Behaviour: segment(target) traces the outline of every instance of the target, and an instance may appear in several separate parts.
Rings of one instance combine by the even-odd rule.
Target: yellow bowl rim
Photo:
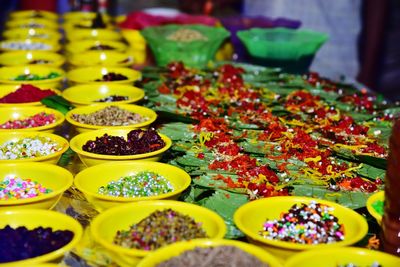
[[[56,118],[55,122],[50,124],[38,127],[27,128],[17,129],[4,129],[0,128],[0,131],[42,131],[57,127],[58,126],[64,122],[65,118],[64,114],[57,110],[45,107],[35,106],[15,106],[11,107],[5,106],[0,106],[0,113],[4,112],[6,110],[15,111],[15,112],[27,110],[37,110],[37,113],[42,112],[54,114]],[[57,117],[59,118],[61,119],[57,119]]]
[[[400,265],[400,259],[390,254],[375,250],[358,247],[337,247],[333,248],[323,248],[316,250],[309,250],[301,252],[289,258],[284,266],[291,267],[295,267],[300,262],[304,262],[308,259],[314,256],[323,255],[327,254],[326,256],[330,255],[333,256],[341,255],[341,253],[350,252],[356,254],[365,254],[364,256],[368,257],[370,254],[387,258],[397,259]]]
[[[30,215],[31,214],[41,214],[44,216],[49,216],[55,219],[62,219],[63,221],[67,221],[76,228],[72,240],[64,246],[57,250],[48,253],[43,255],[18,261],[8,262],[0,265],[3,266],[18,266],[15,264],[20,264],[25,266],[26,264],[43,263],[50,261],[56,258],[62,256],[66,252],[70,250],[77,245],[82,236],[83,229],[80,223],[71,217],[65,214],[58,212],[50,210],[38,209],[20,209],[16,210],[10,210],[0,211],[0,218],[2,215],[9,216],[19,213]],[[50,223],[53,220],[49,220]]]
[[[62,37],[61,33],[54,29],[39,28],[35,29],[25,28],[10,28],[3,31],[2,35],[6,40],[18,38],[18,36],[21,36],[22,38],[27,37],[27,38],[31,37],[35,39],[41,40],[42,39],[51,41],[56,42],[58,42]],[[29,30],[30,32],[32,30],[42,32],[49,35],[48,37],[35,37],[29,34]]]
[[[122,37],[120,33],[111,29],[72,29],[71,31],[66,34],[66,39],[70,41],[71,42],[88,39],[110,40],[117,41],[122,39]],[[96,35],[93,34],[96,33]],[[110,36],[108,37],[105,36]]]
[[[42,14],[43,16],[42,18],[49,20],[54,21],[58,20],[58,14],[50,11],[42,10],[17,10],[10,12],[10,14],[9,15],[11,19],[18,19],[35,18],[28,15],[26,17],[25,14],[36,13]]]
[[[0,136],[4,135],[9,137],[10,140],[14,137],[21,138],[30,137],[34,137],[38,136],[43,137],[49,137],[59,145],[62,147],[61,150],[58,151],[49,155],[31,158],[17,159],[14,160],[0,159],[0,164],[5,163],[31,162],[45,161],[46,160],[54,158],[61,155],[69,148],[69,144],[67,140],[64,138],[58,135],[50,133],[45,132],[29,131],[1,131]]]
[[[45,26],[42,28],[53,29],[58,29],[59,27],[57,21],[51,20],[44,18],[37,18],[27,17],[29,18],[24,18],[14,19],[8,20],[5,24],[6,28],[10,29],[21,28],[28,28],[26,27],[20,27],[23,25],[34,23],[40,24]]]
[[[149,201],[144,201],[134,202],[118,205],[120,206],[113,207],[101,213],[93,219],[90,229],[93,237],[96,241],[106,248],[112,251],[123,254],[138,257],[143,257],[155,251],[149,251],[132,248],[127,248],[114,244],[110,243],[99,236],[97,233],[100,223],[106,218],[109,213],[113,214],[117,214],[121,211],[134,209],[141,206],[151,206],[155,205],[161,208],[164,206],[174,206],[187,207],[193,210],[193,209],[202,210],[208,214],[208,218],[214,221],[220,231],[211,239],[219,239],[223,238],[226,232],[226,226],[224,221],[218,214],[211,210],[201,206],[185,202],[180,201],[168,200],[153,200]]]
[[[44,56],[55,57],[57,58],[54,63],[50,64],[43,64],[40,66],[56,66],[54,65],[60,66],[64,64],[66,60],[64,56],[58,53],[50,51],[40,50],[9,50],[11,51],[7,51],[0,54],[0,62],[4,67],[5,66],[23,66],[21,65],[4,65],[6,64],[2,63],[2,57],[9,56],[15,56],[15,57],[19,56],[23,56],[27,54],[33,54],[31,55],[37,54],[38,57]],[[36,64],[22,64],[25,65],[38,65]]]
[[[117,128],[114,129],[107,128],[103,128],[99,130],[94,130],[89,132],[85,132],[77,135],[70,140],[70,146],[73,151],[83,156],[84,156],[100,160],[127,160],[147,158],[161,154],[166,151],[170,148],[172,144],[172,140],[164,134],[158,133],[165,143],[164,147],[158,150],[147,153],[142,154],[128,155],[119,156],[98,154],[87,152],[82,150],[82,148],[77,147],[77,139],[83,138],[96,133],[97,136],[101,136],[105,133],[115,130],[123,130],[128,132],[135,129],[131,129]],[[85,143],[90,140],[86,139]],[[123,137],[126,138],[126,136]]]
[[[168,198],[181,193],[188,188],[191,182],[191,176],[181,169],[175,166],[164,163],[157,162],[143,161],[121,161],[119,162],[114,162],[96,165],[87,168],[83,170],[76,175],[74,179],[74,185],[83,193],[92,197],[103,200],[108,201],[119,202],[123,203],[127,202],[142,201],[162,199]],[[159,166],[163,166],[171,169],[175,169],[181,171],[183,177],[184,183],[181,189],[177,190],[167,193],[153,196],[145,197],[120,197],[104,195],[97,193],[92,192],[94,191],[87,190],[80,184],[80,180],[86,179],[85,174],[96,169],[103,169],[107,167],[113,168],[117,168],[120,166],[124,166],[126,165],[134,167],[142,164]],[[164,178],[168,179],[167,177]]]
[[[82,84],[101,84],[108,83],[112,84],[113,83],[115,84],[120,83],[124,84],[131,83],[137,80],[140,80],[142,76],[140,72],[131,68],[121,67],[117,67],[97,66],[93,66],[91,67],[86,67],[78,68],[71,70],[67,72],[67,76],[68,81],[77,83]],[[90,71],[97,71],[101,73],[102,69],[107,69],[107,73],[112,72],[119,73],[122,71],[126,72],[126,70],[130,72],[129,76],[134,76],[132,77],[126,77],[129,78],[125,80],[109,81],[98,81],[82,79],[77,79],[71,78],[71,75],[78,73]]]
[[[304,250],[326,247],[338,247],[350,245],[362,239],[368,233],[368,225],[364,217],[356,212],[348,208],[337,203],[321,199],[307,197],[295,196],[275,196],[277,197],[272,197],[260,199],[247,203],[238,208],[234,214],[234,223],[245,235],[253,240],[281,249]],[[292,204],[301,203],[308,203],[313,201],[333,207],[335,210],[340,209],[344,210],[353,217],[356,218],[360,227],[356,235],[351,239],[346,239],[334,243],[313,245],[292,243],[284,241],[267,239],[255,234],[246,227],[241,221],[244,213],[249,209],[261,202],[271,203],[282,201],[291,201]],[[262,225],[260,225],[261,230]]]
[[[35,69],[48,69],[49,73],[52,72],[56,72],[61,75],[55,78],[39,80],[29,81],[4,80],[0,78],[0,83],[7,84],[13,84],[32,83],[37,85],[42,84],[56,83],[59,82],[64,79],[65,75],[65,71],[60,68],[50,66],[42,65],[21,65],[19,66],[11,66],[1,67],[0,69],[0,73],[4,71],[4,72],[21,70],[21,74],[25,70],[29,69],[30,74],[31,73],[35,71]]]
[[[74,66],[82,66],[84,67],[97,66],[122,67],[128,67],[134,64],[134,60],[132,56],[125,52],[123,52],[112,50],[89,50],[78,54],[74,54],[69,57],[69,63]],[[128,59],[128,62],[121,63],[117,62],[109,62],[107,63],[102,61],[88,62],[82,62],[78,59],[76,58],[81,58],[85,56],[90,57],[96,57],[101,54],[109,54],[109,56],[120,56],[124,57]]]
[[[128,46],[122,42],[120,41],[104,40],[86,39],[82,39],[84,40],[80,40],[70,43],[65,44],[65,48],[68,52],[72,54],[77,53],[81,53],[84,51],[126,51],[128,48]],[[105,44],[115,48],[117,49],[112,50],[94,50],[82,49],[82,51],[81,50],[80,48],[78,52],[76,50],[76,48],[80,47],[78,48],[86,47],[87,44],[89,44],[88,47],[92,46]],[[120,50],[119,47],[123,47]]]
[[[7,168],[12,166],[27,167],[40,167],[48,169],[52,169],[55,173],[60,173],[60,172],[64,173],[67,178],[67,183],[63,186],[57,190],[53,190],[52,192],[32,198],[23,199],[9,200],[0,200],[0,207],[4,206],[17,205],[22,204],[33,203],[45,200],[60,195],[70,187],[73,183],[73,176],[68,170],[57,165],[41,162],[23,162],[19,163],[1,163],[0,168]]]
[[[119,85],[113,84],[81,84],[73,86],[72,86],[65,89],[62,93],[62,97],[64,98],[73,104],[84,105],[91,105],[96,103],[94,102],[90,102],[80,101],[74,98],[69,97],[66,93],[74,93],[75,90],[78,94],[85,90],[89,91],[96,90],[102,87],[109,87],[109,89],[120,88],[124,87],[126,88],[130,88],[138,93],[139,97],[135,98],[131,98],[127,100],[121,101],[116,101],[111,103],[120,104],[126,104],[136,102],[144,98],[145,94],[144,90],[134,86],[125,84],[117,84]],[[97,104],[103,105],[106,103],[100,103],[100,102]]]
[[[115,128],[116,129],[125,128],[129,129],[134,128],[139,128],[147,126],[154,122],[157,118],[157,114],[152,110],[146,107],[136,105],[132,104],[118,104],[108,103],[106,104],[96,104],[80,107],[75,108],[67,112],[65,117],[68,122],[76,127],[79,127],[89,129]],[[142,112],[145,111],[152,114],[149,118],[149,120],[139,123],[127,125],[116,126],[108,125],[110,126],[92,125],[88,124],[80,123],[72,119],[72,115],[76,113],[86,114],[90,114],[101,109],[103,109],[110,106],[115,106],[128,111],[134,113],[141,115]]]
[[[187,241],[182,241],[167,245],[156,250],[142,259],[138,264],[137,267],[148,267],[149,265],[148,261],[153,258],[156,258],[160,255],[169,254],[175,250],[183,247],[182,253],[186,251],[190,251],[197,247],[208,247],[229,246],[233,246],[240,249],[244,251],[242,247],[246,247],[250,250],[254,250],[259,253],[269,257],[268,264],[274,266],[283,266],[280,262],[275,256],[263,249],[255,245],[236,240],[220,239],[195,239]],[[171,259],[177,256],[170,256],[167,260]],[[151,266],[155,267],[158,265],[153,265]],[[253,255],[254,257],[258,258],[257,256]]]
[[[1,40],[0,43],[0,51],[46,51],[51,52],[58,51],[62,48],[61,47],[59,43],[53,40],[48,39],[32,38],[28,38],[24,39],[11,39]],[[51,46],[51,48],[49,49],[34,49],[36,50],[29,49],[31,50],[23,49],[15,49],[3,48],[1,45],[4,43],[8,43],[11,42],[18,42],[27,44],[29,43],[33,43],[37,42],[38,43],[42,43]]]
[[[379,222],[381,222],[383,216],[376,211],[372,205],[373,205],[373,203],[379,200],[383,200],[384,202],[385,197],[385,193],[383,190],[373,194],[367,199],[366,206],[369,213]]]

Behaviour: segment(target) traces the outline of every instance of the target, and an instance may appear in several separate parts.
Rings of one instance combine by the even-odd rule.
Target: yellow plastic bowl
[[[289,257],[294,255],[295,253],[307,250],[348,246],[353,244],[360,240],[367,234],[368,226],[364,217],[352,210],[336,203],[319,199],[304,197],[289,196],[287,197],[271,197],[250,202],[240,207],[234,214],[234,221],[237,227],[246,235],[250,242],[257,244],[284,261]],[[282,241],[266,239],[259,235],[259,231],[262,230],[263,225],[266,220],[279,219],[281,212],[286,212],[295,204],[305,203],[308,204],[312,201],[327,205],[334,208],[333,214],[339,219],[339,223],[344,224],[345,235],[345,239],[339,242],[327,244],[310,245],[304,244],[299,244]]]
[[[333,267],[352,263],[355,266],[372,266],[373,263],[378,263],[382,266],[387,267],[396,267],[400,266],[400,258],[394,256],[386,253],[362,248],[350,247],[344,247],[342,248],[334,248],[313,250],[300,253],[290,258],[285,265],[285,267],[308,267],[312,266],[325,267]]]
[[[167,199],[176,200],[179,196],[191,183],[191,177],[183,170],[174,166],[157,162],[138,161],[132,162],[120,162],[103,164],[90,167],[77,174],[74,181],[75,186],[82,192],[83,192],[87,200],[91,203],[100,211],[125,203],[147,200]],[[149,171],[154,172],[168,179],[173,187],[173,192],[168,193],[155,196],[145,197],[116,197],[99,194],[98,189],[112,181],[116,181],[122,177],[133,175],[142,171]]]
[[[22,10],[20,11],[14,11],[10,13],[10,18],[14,20],[15,19],[26,19],[39,18],[41,17],[45,19],[50,20],[57,21],[58,19],[58,15],[55,13],[47,11],[41,10]]]
[[[160,200],[156,201],[145,201],[126,204],[106,210],[95,218],[92,222],[91,227],[91,232],[94,240],[110,251],[119,265],[124,266],[135,266],[144,257],[152,252],[143,250],[125,248],[119,245],[113,244],[113,240],[118,230],[127,229],[133,224],[138,222],[147,217],[153,212],[170,208],[181,213],[191,216],[197,222],[202,223],[202,226],[208,236],[212,239],[216,239],[223,238],[226,232],[226,226],[223,220],[219,215],[212,211],[203,207],[193,204],[183,202],[168,200]]]
[[[22,28],[19,28],[15,29],[10,29],[3,32],[3,35],[5,39],[28,39],[32,38],[43,39],[47,39],[56,42],[60,40],[62,36],[59,32],[47,29],[32,29]]]
[[[377,201],[384,201],[385,197],[385,195],[384,191],[380,191],[376,193],[375,193],[369,197],[366,203],[366,206],[369,213],[375,218],[379,225],[381,225],[382,219],[382,215],[378,213],[372,205]]]
[[[172,143],[171,139],[164,135],[159,133],[159,134],[164,141],[165,145],[162,149],[147,153],[142,154],[130,155],[119,156],[113,155],[109,155],[97,154],[84,151],[82,147],[87,141],[91,140],[95,140],[96,137],[100,137],[107,133],[108,135],[115,136],[123,136],[125,139],[127,135],[132,129],[117,129],[103,128],[105,129],[96,130],[79,134],[74,137],[70,140],[70,146],[72,150],[76,152],[83,163],[88,167],[112,161],[136,160],[157,161],[161,158],[162,154],[166,151],[171,147]]]
[[[96,12],[90,12],[74,11],[70,11],[72,12],[67,12],[63,14],[63,19],[65,23],[73,21],[92,20],[97,16]],[[108,22],[112,19],[111,18],[110,16],[106,14],[102,14],[102,18],[104,22]]]
[[[7,121],[20,120],[34,115],[39,113],[44,112],[48,114],[54,114],[55,118],[55,122],[50,124],[38,127],[27,128],[17,129],[6,129],[0,128],[0,131],[7,131],[5,132],[14,131],[33,131],[54,132],[57,126],[63,123],[64,119],[65,119],[63,114],[55,109],[39,107],[31,106],[21,106],[17,107],[0,107],[0,124],[6,123]]]
[[[0,134],[0,146],[7,142],[12,141],[16,141],[25,138],[32,137],[30,138],[39,137],[49,137],[52,141],[57,143],[61,149],[56,152],[46,156],[41,156],[32,158],[28,158],[11,160],[0,160],[0,163],[10,163],[33,162],[42,162],[47,163],[56,164],[63,153],[68,149],[69,145],[67,140],[60,136],[51,133],[39,132],[18,131],[20,132],[13,131],[11,132],[6,131],[2,131]]]
[[[25,66],[18,66],[4,67],[0,68],[0,83],[9,84],[17,84],[19,85],[23,83],[28,84],[45,86],[50,84],[61,83],[66,73],[61,69],[49,66],[31,65],[27,65]],[[13,80],[18,76],[24,74],[33,74],[41,76],[49,75],[52,71],[59,74],[59,76],[55,78],[39,80],[25,81],[19,81]]]
[[[57,30],[59,26],[57,22],[41,18],[27,18],[29,19],[24,19],[10,20],[6,22],[6,28],[29,28],[43,28],[53,30]]]
[[[11,39],[5,40],[0,42],[0,50],[3,51],[24,51],[28,50],[33,51],[46,51],[55,52],[60,51],[61,47],[58,41],[42,39],[35,38],[32,38],[28,39]],[[26,46],[24,48],[18,47],[16,47],[14,43],[18,43],[20,46],[22,45]],[[37,46],[40,44],[45,45],[45,47],[41,47]],[[14,44],[14,46],[14,47],[10,47],[11,44]]]
[[[63,91],[62,94],[63,97],[77,107],[80,107],[93,104],[109,104],[107,103],[95,102],[96,100],[104,98],[109,96],[116,95],[124,96],[128,97],[128,100],[111,102],[114,104],[124,104],[133,103],[143,99],[145,94],[143,90],[133,86],[128,85],[114,84],[87,84],[85,85],[81,85],[70,87]]]
[[[142,128],[146,128],[157,119],[157,114],[152,110],[148,108],[140,106],[128,104],[119,104],[107,103],[107,105],[94,105],[86,106],[74,109],[69,111],[66,115],[66,119],[70,124],[74,125],[76,130],[80,133],[87,132],[93,130],[101,129],[105,128],[114,129],[112,128],[125,129]],[[73,119],[73,114],[90,114],[105,108],[108,106],[116,106],[120,108],[128,111],[132,113],[141,115],[142,117],[146,117],[149,119],[140,123],[123,126],[103,126],[87,124],[79,123]]]
[[[19,177],[23,179],[30,179],[39,183],[45,187],[52,190],[52,192],[33,198],[9,200],[0,200],[0,211],[25,208],[26,209],[50,209],[54,207],[62,196],[63,192],[67,190],[73,183],[73,177],[70,172],[63,168],[55,165],[36,162],[25,162],[23,163],[4,163],[0,164],[0,180],[3,180],[7,175],[11,175]]]
[[[75,67],[101,66],[120,67],[128,67],[133,65],[134,61],[133,57],[129,56],[128,54],[114,51],[88,51],[81,53],[72,55],[69,59],[69,63]]]
[[[19,87],[20,89],[20,84],[16,85],[0,85],[0,98],[1,98],[11,93],[16,91]],[[38,101],[36,102],[16,103],[0,103],[0,107],[13,107],[32,106],[45,106],[41,104],[42,103]],[[42,90],[44,90],[49,89],[53,91],[57,94],[61,94],[60,90],[52,89],[59,85],[55,84],[49,84],[49,86],[46,84],[43,85],[37,86],[36,87]]]
[[[64,246],[59,249],[43,255],[36,257],[23,260],[0,264],[1,267],[24,266],[33,266],[36,264],[54,261],[63,257],[65,253],[71,250],[79,241],[82,235],[82,226],[74,219],[64,214],[49,210],[27,209],[23,209],[19,210],[5,211],[0,212],[0,228],[3,228],[8,225],[15,228],[23,225],[29,229],[33,229],[37,227],[50,227],[53,231],[58,230],[68,230],[74,233],[73,239]]]
[[[88,39],[97,40],[104,40],[117,41],[121,39],[121,34],[113,30],[107,29],[75,29],[68,32],[67,33],[66,38],[71,42],[75,41]]]
[[[71,82],[75,84],[102,84],[106,83],[106,84],[110,83],[121,84],[131,84],[135,81],[141,79],[141,72],[129,68],[107,67],[88,67],[86,68],[79,68],[72,70],[67,73],[67,79]],[[94,81],[97,79],[101,79],[103,75],[113,72],[117,74],[121,74],[129,78],[125,80],[113,81],[106,82],[104,81]],[[0,80],[1,78],[1,72],[0,74]]]
[[[229,246],[233,246],[242,250],[256,257],[262,262],[267,264],[271,267],[278,267],[282,266],[280,262],[272,255],[264,250],[256,246],[246,243],[232,240],[218,239],[195,239],[197,240],[184,241],[172,244],[159,249],[145,257],[142,261],[140,261],[137,267],[154,267],[163,262],[169,260],[174,257],[178,256],[186,251],[192,250],[198,247],[208,247]],[[229,262],[229,259],[226,260]]]
[[[31,65],[42,65],[56,67],[60,67],[65,63],[65,58],[61,55],[57,53],[44,51],[13,51],[11,52],[7,52],[0,54],[0,65],[7,66]],[[36,64],[30,63],[37,60],[45,60],[49,63],[42,63]]]
[[[102,51],[116,51],[123,52],[127,50],[127,45],[123,43],[118,41],[96,40],[80,40],[82,41],[77,41],[66,44],[65,48],[68,53],[73,54],[81,53],[85,51],[92,51],[91,48],[95,47],[96,46],[102,45],[111,47],[113,49],[107,50],[99,50]],[[98,50],[93,50],[93,51],[97,51]]]

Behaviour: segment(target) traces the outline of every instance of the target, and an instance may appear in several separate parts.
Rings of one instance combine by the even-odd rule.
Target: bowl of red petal
[[[283,197],[272,197],[253,201],[242,206],[234,213],[234,221],[236,225],[247,237],[249,241],[262,247],[283,261],[298,252],[314,249],[331,248],[349,246],[354,244],[362,239],[367,233],[368,229],[368,225],[364,217],[352,210],[336,203],[324,200],[305,197],[289,196]]]
[[[54,109],[38,107],[39,106],[33,106],[1,107],[0,105],[0,131],[35,131],[54,132],[55,128],[64,122],[64,115],[60,112]]]
[[[82,227],[79,222],[67,215],[55,211],[34,209],[21,209],[19,210],[9,210],[0,212],[0,266],[36,266],[36,264],[59,260],[78,243],[82,235]]]
[[[35,161],[36,162],[42,162],[56,164],[61,156],[69,147],[67,140],[60,136],[51,133],[27,131],[0,131],[0,163],[11,163]]]
[[[42,106],[41,100],[49,96],[61,94],[60,90],[54,89],[44,89],[47,88],[42,86],[38,87],[30,84],[23,84],[19,85],[0,85],[0,106],[6,107],[25,106]],[[46,87],[49,88],[55,88],[53,87]]]
[[[144,130],[140,129],[119,129],[103,128],[105,129],[96,130],[79,134],[71,139],[70,142],[71,149],[76,152],[83,163],[87,166],[91,166],[112,161],[133,160],[137,160],[158,161],[164,152],[168,150],[172,144],[171,139],[164,135],[159,133],[152,128]]]
[[[31,84],[37,86],[45,87],[52,86],[55,84],[61,84],[65,74],[63,70],[54,67],[37,65],[27,65],[25,66],[16,66],[4,67],[0,68],[0,83],[5,84],[11,84],[15,85],[26,84]]]
[[[26,162],[22,163],[4,163],[0,164],[0,210],[28,209],[51,209],[57,204],[63,193],[72,185],[73,177],[69,171],[61,167],[51,164],[35,162]]]
[[[115,67],[102,67],[93,67],[79,68],[72,70],[67,73],[67,77],[70,83],[75,84],[96,84],[103,83],[131,84],[135,81],[141,79],[141,73],[135,70],[129,68]]]

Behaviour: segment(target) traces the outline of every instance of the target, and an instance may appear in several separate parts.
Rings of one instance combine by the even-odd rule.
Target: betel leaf
[[[356,170],[356,173],[361,176],[374,180],[378,179],[379,178],[382,180],[384,180],[385,175],[386,171],[385,169],[377,168],[368,164],[363,164],[361,168]]]
[[[68,148],[61,156],[57,164],[62,167],[64,167],[68,165],[73,159],[76,153],[70,148]]]
[[[160,119],[165,119],[169,121],[173,121],[187,123],[194,123],[198,122],[198,121],[182,114],[177,114],[177,113],[165,110],[161,110],[159,109],[158,108],[157,113]]]
[[[169,123],[163,124],[161,128],[159,128],[159,131],[163,134],[167,135],[169,137],[173,140],[191,140],[195,137],[195,133],[193,131],[193,125],[180,122],[177,122],[173,123]]]
[[[387,165],[387,159],[383,158],[380,158],[367,155],[356,155],[356,157],[360,162],[365,163],[378,168],[385,169],[386,169]]]
[[[192,179],[193,183],[197,185],[209,188],[217,189],[221,189],[232,192],[239,193],[245,193],[245,189],[243,188],[232,188],[226,183],[221,179],[216,179],[217,173],[212,174],[206,173],[208,174],[201,175]],[[223,173],[218,173],[223,175],[225,179],[229,179],[233,182],[237,182],[238,176],[234,174]]]
[[[239,207],[250,201],[246,195],[238,194],[221,190],[216,190],[214,194],[205,201],[202,206],[212,210],[219,214],[226,222],[228,227],[228,231],[225,238],[237,238],[245,236],[236,228],[233,222],[233,216],[235,212]]]
[[[293,189],[292,194],[298,196],[303,196],[310,197],[327,200],[341,204],[352,209],[356,209],[361,207],[365,207],[367,199],[371,194],[356,191],[354,192],[343,191],[337,192],[330,191],[323,186],[310,185],[308,184],[306,185],[293,185]]]

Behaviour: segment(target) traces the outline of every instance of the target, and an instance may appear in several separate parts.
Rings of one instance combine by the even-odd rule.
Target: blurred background
[[[337,0],[333,1],[315,0],[200,0],[193,1],[177,0],[45,0],[38,1],[24,0],[0,0],[2,7],[0,11],[1,25],[5,23],[7,13],[13,10],[24,9],[41,9],[62,13],[74,10],[88,10],[106,12],[114,16],[129,14],[133,12],[143,11],[153,14],[171,15],[183,13],[195,15],[207,15],[222,21],[228,17],[229,23],[250,17],[263,16],[269,19],[285,18],[290,22],[298,22],[302,29],[308,29],[327,34],[329,38],[316,54],[309,71],[315,71],[326,77],[336,80],[356,81],[370,89],[383,94],[388,100],[395,101],[400,100],[400,48],[398,44],[400,40],[400,0],[383,0],[379,1],[369,0]],[[231,60],[250,61],[239,54],[234,54]]]

